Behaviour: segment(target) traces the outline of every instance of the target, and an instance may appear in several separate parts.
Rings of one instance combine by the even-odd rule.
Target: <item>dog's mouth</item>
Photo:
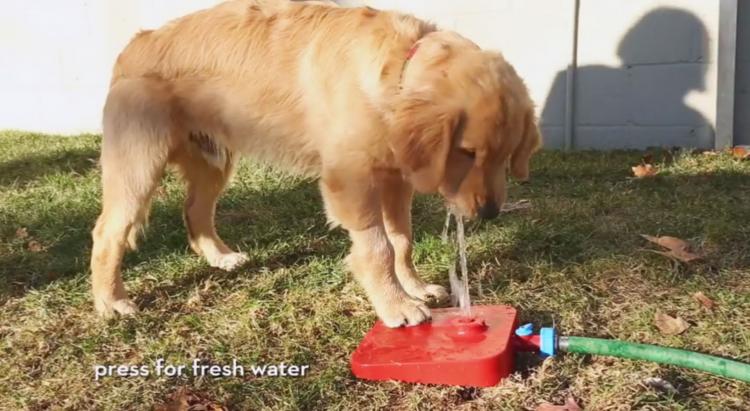
[[[480,217],[483,220],[491,220],[495,218],[499,215],[501,210],[495,202],[488,202],[482,205],[478,205],[470,210],[465,207],[462,207],[456,203],[446,199],[445,204],[447,211],[456,217],[460,217],[467,220],[472,220]]]

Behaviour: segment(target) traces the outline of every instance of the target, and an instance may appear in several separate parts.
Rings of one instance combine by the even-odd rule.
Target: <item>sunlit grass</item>
[[[125,257],[124,278],[141,312],[137,317],[104,322],[94,316],[88,283],[89,233],[99,210],[98,136],[66,138],[7,132],[0,139],[0,409],[149,409],[165,401],[180,385],[233,409],[509,409],[533,408],[544,400],[561,403],[570,395],[589,409],[743,409],[750,401],[750,385],[697,372],[639,362],[567,355],[543,362],[524,358],[515,376],[497,387],[478,390],[355,380],[348,369],[349,356],[375,319],[367,301],[340,262],[349,245],[344,232],[328,231],[315,182],[289,177],[245,161],[218,208],[218,229],[226,241],[251,255],[249,266],[231,274],[211,268],[188,249],[181,217],[182,184],[173,174],[167,177],[155,203],[148,232],[138,251]],[[534,208],[467,226],[473,303],[515,305],[525,321],[558,325],[564,334],[597,336],[680,347],[750,361],[750,161],[738,161],[725,154],[713,156],[681,152],[672,161],[654,153],[661,172],[654,178],[637,180],[630,177],[630,166],[639,162],[643,153],[545,152],[535,158],[530,184],[510,186],[510,199],[530,198]],[[194,357],[224,365],[235,359],[244,364],[280,363],[310,364],[312,373],[303,378],[107,378],[94,382],[94,364],[149,364],[159,357],[178,364],[189,364]],[[446,285],[451,252],[439,239],[444,213],[438,198],[418,197],[415,206],[416,263],[426,278]],[[687,266],[650,252],[640,233],[682,237],[706,253],[705,260]],[[683,335],[661,336],[652,320],[657,309],[682,317],[692,325]],[[643,379],[658,376],[676,386],[678,394],[665,394],[643,386]],[[696,291],[705,292],[718,306],[709,312],[690,297]],[[35,253],[28,245],[33,240],[41,247]],[[16,231],[26,227],[28,238]]]

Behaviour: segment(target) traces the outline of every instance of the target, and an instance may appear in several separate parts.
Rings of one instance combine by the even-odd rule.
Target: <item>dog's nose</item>
[[[499,214],[499,209],[494,201],[489,201],[480,208],[479,212],[479,216],[483,219],[490,220],[496,218]]]

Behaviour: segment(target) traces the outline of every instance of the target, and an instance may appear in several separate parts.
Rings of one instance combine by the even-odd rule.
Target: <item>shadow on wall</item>
[[[599,65],[579,66],[576,71],[574,97],[575,116],[572,147],[582,149],[643,148],[657,146],[713,147],[714,131],[710,121],[699,112],[685,103],[689,93],[705,91],[707,70],[709,66],[709,47],[707,30],[699,18],[687,11],[671,8],[659,8],[644,15],[623,37],[616,52],[622,64],[618,67]],[[541,123],[545,136],[545,146],[552,148],[564,147],[565,117],[566,69],[557,74],[541,115]],[[579,57],[581,53],[584,39],[579,37]]]
[[[734,133],[735,143],[739,145],[750,145],[750,2],[744,1],[738,2],[738,11],[736,57],[736,76],[734,128]]]

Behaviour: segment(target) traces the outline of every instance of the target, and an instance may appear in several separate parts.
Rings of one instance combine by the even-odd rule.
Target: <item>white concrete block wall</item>
[[[735,107],[735,123],[734,127],[736,144],[750,144],[750,3],[746,0],[740,0],[739,3],[737,31],[736,82]]]
[[[671,145],[709,147],[713,145],[716,110],[716,65],[718,30],[718,1],[692,0],[581,0],[578,41],[578,61],[576,99],[576,148],[641,147]],[[554,84],[565,80],[559,78]]]
[[[718,1],[698,0],[581,0],[580,21],[576,143],[582,147],[608,148],[674,144],[712,146],[716,93],[716,43],[718,26]],[[139,0],[117,1],[57,0],[5,0],[0,18],[0,83],[0,127],[59,133],[97,132],[112,65],[116,56],[134,33],[141,29],[157,27],[170,19],[213,4],[219,0]],[[408,12],[464,34],[483,47],[500,50],[526,80],[541,117],[547,147],[562,147],[565,106],[565,70],[571,62],[574,0],[340,0],[341,4],[362,5]],[[673,8],[674,13],[660,24],[638,26],[640,19],[661,8]],[[618,54],[618,47],[632,27],[637,28],[624,58]]]
[[[0,16],[0,120],[0,129],[15,129],[64,134],[99,131],[102,110],[113,65],[117,55],[135,33],[141,29],[156,28],[172,18],[215,4],[218,0],[112,0],[98,1],[76,0],[3,0]]]

